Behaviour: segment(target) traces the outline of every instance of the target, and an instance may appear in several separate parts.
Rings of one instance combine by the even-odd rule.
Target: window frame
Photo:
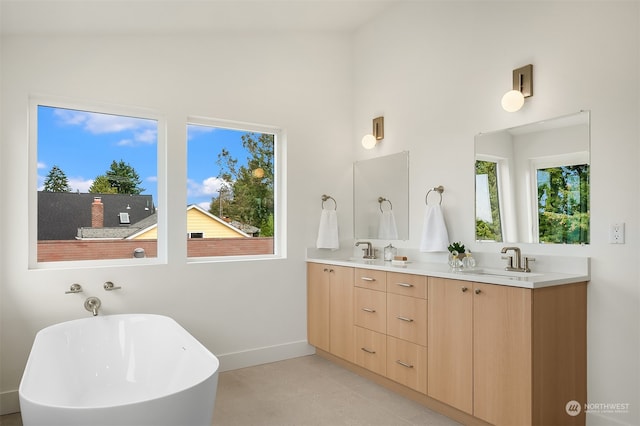
[[[247,255],[213,256],[191,257],[186,254],[186,263],[210,263],[259,260],[284,259],[287,257],[287,247],[286,214],[287,210],[286,197],[286,133],[283,128],[276,126],[236,121],[200,116],[188,116],[185,125],[186,154],[188,158],[188,139],[187,134],[189,125],[202,126],[249,132],[272,134],[274,138],[274,156],[273,160],[274,166],[274,222],[273,253],[260,255],[251,254]],[[184,179],[186,190],[188,179],[188,165],[186,166]],[[187,219],[185,216],[184,231],[188,231]]]
[[[167,169],[166,141],[167,127],[167,118],[158,111],[147,108],[87,101],[44,95],[31,95],[29,99],[28,122],[28,142],[29,146],[28,167],[28,206],[28,269],[59,269],[110,266],[125,266],[145,264],[167,264],[167,238],[168,234],[166,213]],[[49,107],[154,120],[157,124],[157,201],[157,250],[157,257],[109,259],[95,260],[82,260],[39,262],[38,257],[38,117],[38,106],[45,106]]]

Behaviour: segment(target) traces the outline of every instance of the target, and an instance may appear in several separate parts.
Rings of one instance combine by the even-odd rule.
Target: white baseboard
[[[13,390],[0,393],[0,415],[15,413],[20,411],[18,390]]]
[[[220,362],[220,372],[228,371],[257,365],[284,360],[314,354],[316,349],[305,341],[292,342],[284,344],[258,348],[243,351],[224,354],[215,354]]]

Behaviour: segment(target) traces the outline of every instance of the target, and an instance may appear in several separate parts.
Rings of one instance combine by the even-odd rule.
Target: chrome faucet
[[[525,257],[524,260],[524,265],[522,259],[521,251],[519,247],[503,247],[501,251],[502,254],[506,254],[510,250],[514,251],[514,255],[510,256],[505,256],[501,258],[508,260],[508,264],[505,268],[506,271],[527,272],[531,272],[529,265],[529,261],[535,261],[535,258]]]
[[[93,317],[98,315],[98,309],[99,309],[101,305],[101,300],[96,297],[90,297],[85,300],[84,306],[87,311],[92,312]]]
[[[372,244],[369,242],[364,241],[360,242],[356,242],[354,246],[358,246],[362,244],[366,244],[368,246],[364,249],[362,249],[364,253],[363,258],[366,259],[375,259],[375,253]]]

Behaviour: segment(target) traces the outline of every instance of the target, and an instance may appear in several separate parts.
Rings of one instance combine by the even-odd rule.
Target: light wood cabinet
[[[386,282],[387,272],[383,271],[376,270],[372,270],[361,268],[355,268],[355,272],[354,283],[356,287],[360,287],[384,292],[386,289]]]
[[[380,333],[386,334],[387,306],[386,293],[379,291],[356,287],[355,290],[355,301],[353,309],[354,313],[354,324]]]
[[[386,335],[364,328],[356,326],[355,329],[356,340],[355,359],[355,363],[367,369],[383,376],[386,376],[387,349]]]
[[[530,289],[429,277],[428,286],[428,373],[427,395],[492,424],[499,425],[543,425],[585,424],[584,414],[572,417],[565,412],[566,403],[573,400],[586,402],[586,304],[586,283],[581,283],[537,289]]]
[[[308,340],[320,353],[396,391],[466,424],[523,425],[585,425],[585,412],[570,417],[565,410],[568,401],[586,402],[586,282],[531,289],[357,268],[308,263],[307,275]]]
[[[387,377],[421,393],[426,393],[427,387],[427,356],[426,347],[390,336],[387,336]]]
[[[427,343],[427,300],[423,299],[395,294],[387,293],[387,334],[425,347]]]
[[[354,361],[353,294],[354,268],[312,263],[308,263],[307,268],[307,309],[308,315],[307,328],[308,340],[310,344],[329,352],[337,356],[352,362]]]

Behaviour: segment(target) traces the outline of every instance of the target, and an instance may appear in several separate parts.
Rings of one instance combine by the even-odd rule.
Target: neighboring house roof
[[[119,213],[128,213],[132,225],[154,214],[156,210],[151,195],[105,194],[38,191],[38,240],[72,240],[77,238],[79,228],[87,229],[92,227],[92,215],[91,206],[95,197],[100,197],[104,206],[104,229],[113,229],[112,235],[108,237],[103,236],[98,238],[121,238],[119,233],[128,228],[128,233],[131,232],[131,225],[120,224]]]
[[[205,238],[220,237],[218,238],[241,237],[252,237],[248,233],[244,232],[240,229],[210,213],[196,205],[191,205],[187,207],[188,227],[189,232],[203,232]],[[144,219],[125,228],[86,228],[78,229],[78,239],[142,239],[157,238],[157,214],[153,214]]]
[[[112,227],[94,228],[78,228],[77,233],[77,239],[133,239],[134,236],[140,234],[145,229],[157,224],[157,213],[153,213],[140,221],[132,224],[126,227],[120,227],[116,228]]]

